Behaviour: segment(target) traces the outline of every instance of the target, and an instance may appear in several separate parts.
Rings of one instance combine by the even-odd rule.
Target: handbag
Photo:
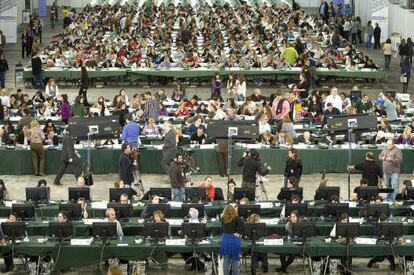
[[[404,75],[401,75],[400,80],[401,83],[407,83],[407,78],[406,74],[402,74]]]

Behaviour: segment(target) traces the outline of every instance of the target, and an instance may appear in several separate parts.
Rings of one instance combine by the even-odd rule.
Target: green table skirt
[[[324,171],[328,173],[345,173],[348,161],[348,150],[342,149],[303,149],[298,151],[302,160],[304,173],[318,173]],[[30,149],[26,150],[18,149],[14,150],[0,149],[0,175],[21,175],[33,173]],[[113,173],[118,173],[120,149],[92,149],[91,159],[93,172],[98,174]],[[212,149],[194,149],[193,157],[200,168],[202,174],[218,174],[216,151]],[[263,155],[262,159],[272,167],[271,173],[276,174],[281,174],[284,172],[287,155],[287,148],[279,149],[260,149],[259,152]],[[164,173],[161,167],[162,151],[149,148],[141,148],[141,165],[143,173]],[[47,174],[56,174],[60,164],[60,150],[45,150],[46,162],[45,168]],[[401,165],[401,173],[412,173],[414,160],[414,149],[403,149],[403,162]],[[382,150],[378,149],[369,150],[367,149],[354,149],[352,152],[352,160],[354,164],[364,160],[366,151],[373,151],[376,158]],[[243,167],[237,167],[237,162],[242,156],[244,149],[236,148],[233,152],[231,171],[232,174],[241,174]],[[76,159],[77,166],[81,168],[86,158],[86,149],[79,150],[82,157],[81,159]]]

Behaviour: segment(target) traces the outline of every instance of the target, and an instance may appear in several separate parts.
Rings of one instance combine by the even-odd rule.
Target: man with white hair
[[[327,104],[330,103],[332,103],[332,106],[336,108],[341,112],[342,112],[342,100],[340,96],[338,95],[338,91],[336,87],[333,87],[329,96],[328,95],[325,101],[325,109],[327,108]]]

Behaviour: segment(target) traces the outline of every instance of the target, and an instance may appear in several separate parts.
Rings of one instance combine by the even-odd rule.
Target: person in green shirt
[[[287,43],[287,47],[285,49],[282,53],[281,58],[283,58],[291,65],[293,65],[298,57],[299,57],[299,55],[295,48],[292,47],[291,44]]]
[[[75,103],[73,104],[71,109],[73,118],[74,117],[84,117],[85,115],[84,98],[83,96],[79,95],[75,98]]]
[[[356,104],[356,109],[357,113],[368,113],[373,111],[373,104],[371,100],[370,100],[368,95],[364,94],[362,98]]]

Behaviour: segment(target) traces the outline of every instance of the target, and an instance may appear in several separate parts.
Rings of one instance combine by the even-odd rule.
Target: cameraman
[[[237,165],[240,167],[244,165],[242,176],[242,183],[241,188],[248,188],[255,189],[256,185],[256,174],[263,176],[267,175],[271,169],[270,166],[261,163],[261,157],[257,150],[251,148],[250,152],[244,152],[243,157],[238,161]]]
[[[180,154],[176,154],[176,155],[173,162],[171,162],[169,170],[169,176],[171,185],[172,195],[172,200],[175,201],[182,201],[183,197],[183,192],[185,185],[185,178],[182,165],[183,160],[183,156]]]

